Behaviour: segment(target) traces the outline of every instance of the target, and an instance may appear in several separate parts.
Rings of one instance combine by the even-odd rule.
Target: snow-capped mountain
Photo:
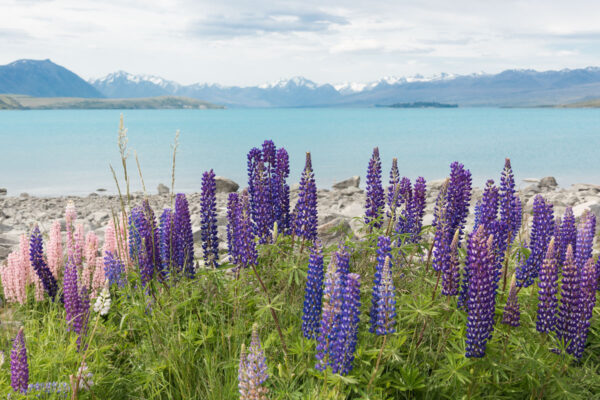
[[[177,83],[156,76],[148,75],[136,75],[130,74],[124,71],[117,71],[104,77],[89,81],[89,83],[103,93],[108,97],[119,98],[127,98],[150,97],[165,95],[172,95],[182,86]]]

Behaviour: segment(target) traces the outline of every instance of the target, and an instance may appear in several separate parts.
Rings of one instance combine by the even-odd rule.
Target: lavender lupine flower
[[[151,280],[154,274],[155,265],[153,263],[152,244],[153,238],[150,224],[142,207],[134,207],[129,218],[129,249],[131,259],[138,263],[139,267],[142,284],[144,287]]]
[[[334,256],[336,260],[337,271],[343,274],[347,274],[351,271],[349,270],[350,264],[350,254],[347,247],[340,243],[338,250]]]
[[[449,211],[448,205],[446,199],[449,184],[449,180],[447,179],[442,186],[436,200],[436,204],[434,210],[434,217],[433,224],[436,228],[434,236],[433,259],[432,267],[436,271],[442,271],[448,268],[449,259],[450,243],[448,240],[448,235],[454,234],[450,231],[451,228],[448,215]],[[459,241],[460,239],[460,232],[459,234]]]
[[[81,351],[81,346],[84,341],[85,337],[87,333],[89,318],[90,310],[90,300],[88,291],[86,287],[83,287],[81,290],[79,298],[80,298],[78,314],[79,316],[79,324],[80,322],[79,330],[75,329],[78,334],[77,343],[78,351]],[[87,346],[85,346],[84,351],[87,350]]]
[[[557,337],[562,340],[567,344],[567,352],[573,354],[575,347],[575,343],[578,333],[581,316],[580,279],[580,275],[575,262],[572,245],[567,246],[566,258],[562,270],[561,296],[556,327]]]
[[[65,267],[63,286],[65,312],[67,327],[67,331],[72,331],[79,333],[81,326],[81,315],[79,314],[80,308],[80,296],[78,286],[78,276],[76,263],[75,264],[70,257]]]
[[[378,240],[377,255],[377,263],[374,277],[374,281],[372,295],[372,303],[370,311],[370,327],[369,329],[371,333],[375,333],[377,329],[377,324],[379,301],[381,297],[380,289],[382,288],[381,283],[382,273],[386,260],[390,258],[391,246],[390,238],[386,236],[380,236]]]
[[[218,267],[218,248],[217,225],[216,198],[216,188],[215,175],[212,169],[203,174],[202,182],[201,203],[201,234],[204,264],[209,266]]]
[[[547,250],[548,245],[553,234],[554,226],[553,208],[552,204],[546,203],[541,195],[537,195],[534,199],[533,210],[533,219],[530,243],[531,254],[525,263],[521,263],[517,269],[517,285],[527,287],[532,284],[537,276]]]
[[[310,153],[306,153],[306,164],[300,182],[298,200],[294,210],[294,217],[293,222],[295,235],[306,240],[313,241],[317,238],[317,193],[312,166],[311,157]]]
[[[373,297],[375,297],[375,292],[377,292],[378,301],[375,312],[376,320],[376,335],[386,335],[396,332],[394,327],[396,314],[395,307],[395,289],[392,277],[390,266],[391,261],[389,256],[387,256],[382,269],[379,283],[373,288]]]
[[[286,181],[290,174],[289,163],[289,157],[287,152],[284,148],[280,148],[277,150],[276,161],[276,166],[275,175],[273,179],[274,183],[274,191],[276,194],[274,208],[274,218],[277,223],[279,230],[284,233],[289,232],[290,226],[290,211],[289,186]]]
[[[592,259],[590,258],[586,263],[581,272],[581,297],[580,302],[581,312],[577,336],[575,340],[575,346],[573,355],[578,358],[582,357],[586,342],[590,325],[590,321],[596,301],[597,279],[596,280],[597,273]]]
[[[174,256],[179,271],[183,271],[188,278],[193,278],[195,273],[194,260],[194,243],[188,202],[185,194],[180,193],[176,195],[175,204],[174,221],[173,226],[175,238],[175,243]]]
[[[174,253],[174,249],[176,241],[174,229],[174,221],[172,209],[165,208],[160,218],[159,233],[161,266],[158,272],[163,280],[167,278],[169,274],[173,269],[175,265]]]
[[[247,350],[244,344],[242,344],[238,374],[238,385],[240,396],[240,400],[267,400],[268,389],[264,385],[268,377],[266,361],[258,335],[258,326],[254,324],[252,330],[252,336],[251,343]]]
[[[250,201],[248,192],[244,190],[241,195],[239,209],[239,216],[235,219],[237,220],[236,235],[236,241],[235,246],[237,254],[236,264],[240,267],[248,268],[251,265],[255,265],[257,261],[257,253],[251,219]]]
[[[125,266],[116,254],[111,252],[106,252],[104,259],[104,266],[105,276],[108,281],[108,285],[111,286],[115,285],[121,288],[125,286],[125,280],[124,276],[125,272]]]
[[[500,235],[499,240],[499,248],[500,264],[502,261],[506,250],[516,237],[521,224],[522,215],[521,214],[521,203],[520,199],[515,191],[515,186],[514,177],[511,165],[510,159],[506,158],[504,168],[500,178],[499,199],[500,229],[498,233]]]
[[[252,219],[254,219],[256,213],[254,200],[255,192],[254,184],[255,182],[255,176],[257,168],[258,163],[262,161],[262,154],[261,150],[255,147],[250,150],[247,156],[248,187],[249,194],[250,200],[250,206]]]
[[[577,230],[575,222],[575,218],[571,207],[567,207],[565,210],[558,234],[558,267],[562,266],[565,260],[567,248],[569,244],[576,250],[577,234]]]
[[[426,180],[422,177],[418,177],[415,182],[409,212],[411,224],[411,241],[415,243],[419,243],[426,203]]]
[[[399,185],[400,181],[398,166],[397,162],[397,158],[393,158],[392,162],[392,166],[390,172],[390,176],[389,183],[386,200],[389,209],[388,213],[388,217],[393,223],[396,219],[396,212],[399,205],[400,187]]]
[[[364,220],[366,224],[373,223],[374,228],[380,228],[382,223],[382,217],[385,204],[384,196],[384,192],[381,180],[381,164],[378,147],[375,147],[368,166],[366,182],[366,202],[365,207],[366,211]]]
[[[459,292],[460,279],[459,262],[458,245],[459,235],[459,231],[456,230],[450,246],[450,256],[449,263],[443,271],[442,278],[442,294],[448,296],[456,296]]]
[[[322,305],[323,289],[324,267],[323,262],[322,247],[321,242],[317,240],[312,247],[309,259],[307,279],[306,285],[302,321],[302,329],[304,337],[308,339],[314,339],[318,333]]]
[[[274,222],[271,198],[272,195],[270,182],[265,165],[261,160],[257,166],[254,176],[254,194],[253,198],[255,209],[255,213],[253,214],[254,232],[259,239],[259,243],[263,244],[268,242],[271,238],[271,231]]]
[[[518,292],[516,284],[516,278],[514,275],[511,284],[509,294],[505,306],[501,323],[514,327],[520,326],[520,307],[518,301]]]
[[[21,327],[13,341],[10,360],[11,376],[11,386],[15,392],[19,392],[25,394],[28,388],[29,374],[26,345],[25,346],[24,329]]]
[[[337,337],[337,332],[339,329],[339,316],[341,312],[342,304],[342,283],[341,274],[337,271],[336,257],[333,257],[328,265],[325,277],[324,290],[321,318],[317,339],[316,353],[317,363],[314,368],[323,372],[328,366],[333,364],[332,350]]]
[[[450,179],[446,195],[448,207],[448,221],[450,225],[450,232],[453,232],[459,228],[459,240],[460,242],[468,213],[468,209],[471,198],[471,174],[469,170],[465,170],[463,165],[457,162],[451,163],[451,167]]]
[[[586,210],[582,217],[577,230],[576,246],[574,250],[575,254],[575,261],[579,271],[582,271],[585,265],[592,255],[592,249],[596,225],[596,218],[594,214]]]
[[[334,353],[331,358],[336,361],[332,367],[333,373],[338,373],[342,375],[346,375],[352,370],[357,339],[358,327],[360,312],[360,276],[355,273],[349,273],[347,274],[341,274],[343,283],[342,294],[342,305],[339,319],[340,323],[335,344],[333,349]]]
[[[495,233],[493,228],[495,224],[498,212],[498,208],[499,192],[498,188],[494,185],[494,181],[490,179],[486,182],[486,186],[481,199],[476,206],[477,210],[477,214],[473,230],[476,231],[480,224],[484,226],[488,235]]]
[[[495,303],[495,259],[490,248],[493,244],[493,236],[486,237],[484,228],[480,226],[470,239],[468,247],[468,262],[470,273],[467,305],[468,311],[466,338],[466,357],[477,358],[484,356],[487,342],[491,337],[493,330]]]
[[[556,297],[558,276],[558,261],[559,251],[557,248],[554,236],[549,243],[547,252],[541,268],[540,267],[538,286],[539,286],[538,295],[538,302],[536,326],[537,331],[541,333],[547,333],[554,331],[556,323],[556,315],[558,302]]]
[[[56,279],[48,267],[43,254],[43,241],[41,233],[38,226],[36,225],[30,237],[30,261],[32,266],[43,285],[44,289],[50,298],[54,301],[58,291],[58,287]]]
[[[228,197],[227,212],[227,238],[228,248],[229,254],[234,263],[237,258],[236,241],[237,243],[237,234],[236,230],[238,225],[238,221],[240,212],[240,202],[239,197],[237,193],[230,193]]]

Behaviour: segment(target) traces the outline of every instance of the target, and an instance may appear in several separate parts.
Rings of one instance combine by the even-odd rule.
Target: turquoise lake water
[[[246,179],[246,154],[251,147],[259,146],[265,138],[273,139],[277,146],[284,146],[290,153],[291,183],[298,182],[306,150],[311,152],[318,185],[323,187],[352,175],[363,176],[373,147],[379,146],[386,180],[393,156],[399,159],[400,174],[414,178],[420,174],[429,180],[446,177],[450,162],[458,160],[471,170],[475,184],[481,186],[487,178],[498,179],[505,158],[510,156],[517,179],[554,175],[562,187],[579,182],[600,184],[600,109],[497,109],[493,108],[411,109],[356,108],[344,109],[311,109],[151,110],[86,110],[0,111],[0,187],[6,187],[12,196],[24,192],[39,195],[75,194],[86,195],[100,188],[117,191],[108,166],[110,162],[121,173],[117,142],[119,115],[123,113],[128,131],[130,155],[129,164],[133,190],[141,189],[132,150],[137,151],[148,190],[154,193],[159,182],[171,185],[171,147],[176,129],[181,131],[176,171],[176,191],[199,191],[203,171],[213,168],[216,174],[231,178],[244,186]]]

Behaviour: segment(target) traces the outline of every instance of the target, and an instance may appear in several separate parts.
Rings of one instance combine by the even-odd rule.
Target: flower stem
[[[383,341],[377,360],[375,368],[371,376],[370,380],[368,384],[367,391],[367,393],[370,389],[379,367],[383,352],[387,339],[387,335],[384,335]]]

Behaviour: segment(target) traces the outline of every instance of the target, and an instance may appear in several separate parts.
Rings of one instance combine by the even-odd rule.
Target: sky
[[[0,65],[22,58],[49,59],[68,68],[86,79],[100,77],[120,69],[135,74],[157,75],[184,84],[201,82],[248,86],[301,75],[318,83],[369,82],[387,76],[435,75],[443,72],[455,74],[496,73],[506,69],[521,68],[543,70],[600,66],[600,1],[505,0],[501,1],[422,0],[418,1],[386,0],[298,0],[284,1],[262,0],[245,1],[165,0],[0,0]]]

